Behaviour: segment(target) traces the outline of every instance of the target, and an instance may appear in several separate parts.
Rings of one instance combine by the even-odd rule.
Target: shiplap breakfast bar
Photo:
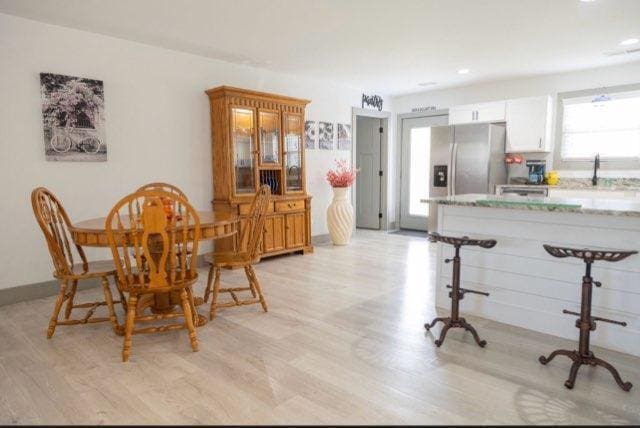
[[[563,308],[579,313],[581,277],[584,273],[584,263],[574,258],[559,259],[551,257],[543,248],[543,244],[579,248],[633,250],[640,250],[640,201],[616,200],[540,198],[529,199],[476,194],[461,195],[424,200],[438,205],[437,232],[442,235],[463,236],[484,239],[497,239],[497,245],[490,252],[467,246],[461,250],[465,262],[461,274],[462,285],[490,292],[490,298],[482,298],[472,294],[465,296],[465,312],[497,321],[570,339],[576,338],[575,316],[562,314]],[[602,282],[602,287],[593,290],[593,315],[628,322],[626,328],[599,322],[592,336],[592,343],[598,346],[640,356],[640,256],[636,255],[616,263],[602,262],[593,267],[594,280]],[[444,259],[453,257],[452,248],[438,244],[436,306],[444,308],[449,307],[448,290],[445,286],[451,282],[451,270],[444,265]]]

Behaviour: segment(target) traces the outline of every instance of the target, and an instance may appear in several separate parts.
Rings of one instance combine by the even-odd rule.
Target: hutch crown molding
[[[311,252],[311,196],[306,193],[304,150],[303,138],[305,106],[311,101],[284,96],[225,86],[220,86],[206,91],[210,101],[212,137],[214,209],[219,210],[227,209],[240,215],[240,231],[234,239],[239,239],[246,224],[244,217],[248,214],[250,204],[259,186],[266,184],[271,188],[272,196],[268,211],[262,243],[262,257],[294,252]],[[215,244],[217,249],[223,249],[235,244],[231,241],[221,242]],[[242,247],[245,243],[234,242]]]

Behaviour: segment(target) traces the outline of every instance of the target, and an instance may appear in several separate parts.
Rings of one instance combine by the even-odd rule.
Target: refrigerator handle
[[[451,149],[452,153],[451,158],[451,196],[456,196],[456,180],[457,170],[456,166],[457,156],[457,151],[458,147],[457,143],[453,143]]]
[[[448,161],[449,169],[448,174],[449,174],[447,186],[447,196],[452,196],[453,188],[453,177],[454,175],[453,171],[454,167],[453,162],[453,157],[454,143],[450,143],[449,154],[449,163]]]

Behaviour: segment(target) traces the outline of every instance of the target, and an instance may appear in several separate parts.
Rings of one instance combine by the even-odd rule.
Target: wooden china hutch
[[[262,242],[263,257],[294,252],[311,252],[311,197],[306,192],[304,149],[304,117],[306,100],[230,87],[222,86],[205,91],[210,99],[212,131],[214,210],[230,210],[240,215],[240,232],[234,239],[239,239],[246,224],[242,217],[248,213],[252,199],[258,187],[265,184],[271,188],[272,196]],[[243,245],[229,240],[216,242],[216,249],[225,249],[232,245]]]

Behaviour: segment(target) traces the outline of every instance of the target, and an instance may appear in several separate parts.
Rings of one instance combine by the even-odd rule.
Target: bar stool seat
[[[430,323],[424,324],[424,328],[428,331],[438,322],[444,323],[439,339],[434,342],[437,347],[440,347],[444,341],[448,330],[452,328],[463,328],[472,334],[476,342],[480,347],[484,347],[487,342],[480,339],[476,330],[464,318],[459,316],[459,301],[463,299],[466,293],[480,294],[489,297],[489,293],[462,288],[460,286],[460,258],[459,251],[462,246],[479,246],[486,249],[492,248],[496,245],[497,241],[493,240],[477,239],[472,239],[466,236],[460,237],[445,236],[435,233],[429,233],[429,239],[433,242],[441,242],[447,244],[453,245],[455,249],[455,255],[453,259],[445,259],[445,263],[449,263],[453,261],[453,267],[452,284],[446,286],[452,290],[449,294],[452,302],[450,317],[437,317]]]
[[[575,257],[583,260],[587,266],[582,282],[581,309],[579,313],[563,309],[563,313],[579,316],[575,324],[580,331],[578,350],[573,351],[560,349],[552,352],[548,357],[540,356],[539,360],[541,364],[545,365],[558,355],[565,355],[573,361],[569,377],[565,382],[565,386],[569,389],[573,388],[580,365],[601,366],[605,368],[611,373],[619,387],[628,392],[632,387],[631,382],[623,382],[617,370],[610,364],[602,359],[596,358],[589,348],[590,340],[590,332],[596,330],[596,321],[600,321],[619,325],[624,327],[628,323],[599,317],[591,315],[593,285],[599,288],[602,284],[598,281],[593,281],[591,274],[592,264],[596,261],[616,262],[638,253],[637,251],[619,250],[603,250],[581,249],[553,246],[544,244],[544,249],[554,257],[560,258]]]

